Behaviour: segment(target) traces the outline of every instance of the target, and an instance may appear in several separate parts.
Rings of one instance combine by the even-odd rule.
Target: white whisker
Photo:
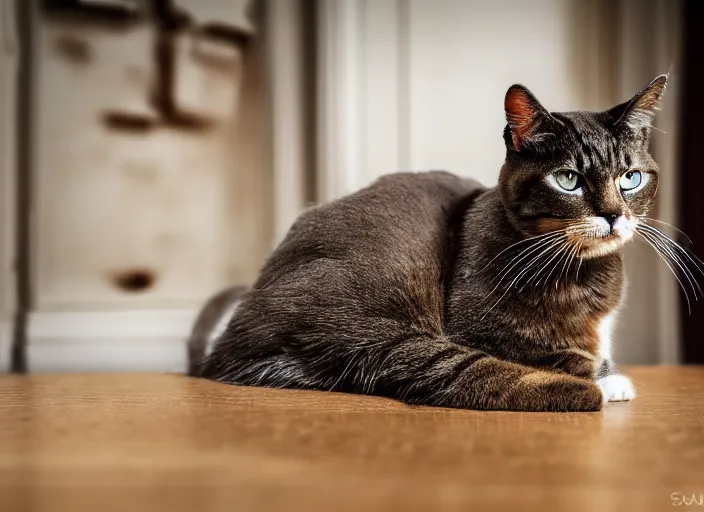
[[[549,249],[551,251],[545,251],[540,254],[533,259],[520,273],[519,278],[528,273],[532,269],[534,264],[539,263],[541,258],[547,253],[546,258],[550,258],[554,252],[559,252],[563,244],[553,244]],[[519,290],[519,294],[523,291],[530,280],[530,278]],[[541,266],[536,269],[536,273],[542,270]]]
[[[639,216],[636,218],[647,221],[654,222],[665,225],[673,229],[685,237],[690,244],[693,244],[693,242],[689,236],[684,232],[671,224],[667,223],[667,222],[652,218],[644,216]],[[639,224],[647,226],[647,223],[641,223]]]
[[[567,245],[563,243],[559,248],[557,252],[545,263],[544,267],[531,278],[526,284],[526,285],[530,283],[534,278],[539,276],[544,270],[548,269],[548,265],[558,257],[561,257],[562,254]],[[538,286],[542,280],[542,277],[536,281],[535,285]],[[548,272],[547,277],[551,274],[557,264]]]
[[[695,301],[698,301],[698,298],[695,287],[699,288],[700,293],[704,294],[699,284],[686,266],[682,262],[678,254],[675,253],[672,249],[656,238],[652,234],[643,233],[643,235],[650,239],[654,244],[658,246],[663,253],[667,255],[671,262],[675,264],[680,269],[692,288]]]
[[[704,266],[704,263],[696,255],[665,235],[657,229],[651,226],[641,224],[639,226],[658,238],[661,239],[668,244],[685,255],[704,276],[704,271],[700,266]]]
[[[636,231],[655,251],[675,277],[684,293],[687,301],[688,311],[691,316],[691,305],[689,297],[685,288],[677,273],[665,257],[661,253],[657,246],[652,243],[641,231],[637,230]]]
[[[493,294],[500,286],[503,281],[518,264],[539,250],[548,246],[548,249],[556,243],[557,243],[559,239],[551,239],[547,240],[541,240],[534,245],[521,252],[519,255],[508,263],[491,282],[491,284],[498,279],[499,279],[494,287],[484,300]],[[524,252],[526,254],[519,258]]]
[[[497,306],[506,295],[516,282],[520,279],[522,275],[526,273],[531,266],[529,265],[523,269],[506,288],[506,289],[499,299],[495,302],[491,308],[487,311],[484,314],[480,319],[480,322]],[[534,261],[542,255],[546,251],[553,249],[555,245],[552,245],[544,251],[533,260]]]
[[[510,249],[519,245],[529,242],[534,241],[548,237],[556,236],[562,234],[562,230],[559,230],[528,238],[519,241],[510,245],[501,251],[488,262],[486,266],[482,268],[479,272],[480,273],[484,271],[500,256]]]
[[[556,289],[557,289],[563,273],[566,279],[567,279],[569,275],[569,269],[579,248],[577,244],[575,244],[569,254],[569,256],[565,261],[565,265],[563,265],[563,268],[558,277],[556,281]]]
[[[659,237],[653,233],[646,230],[640,233],[650,238],[651,241],[660,247],[661,250],[668,255],[669,259],[676,264],[685,276],[691,286],[696,301],[698,298],[695,287],[698,289],[700,294],[704,296],[704,292],[701,287],[698,281],[678,252],[674,252],[673,248],[678,248],[675,243],[663,236]],[[670,244],[665,243],[670,241]]]

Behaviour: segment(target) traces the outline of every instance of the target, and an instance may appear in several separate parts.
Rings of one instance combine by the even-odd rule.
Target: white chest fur
[[[605,402],[632,400],[636,395],[634,387],[629,378],[619,374],[613,374],[598,379],[597,382],[602,391],[603,397]],[[618,310],[614,310],[602,319],[598,328],[599,342],[599,354],[602,358],[611,360],[612,356],[612,337],[617,311]]]
[[[618,311],[614,310],[602,318],[598,327],[599,345],[599,355],[605,359],[612,359],[612,335],[617,313]]]

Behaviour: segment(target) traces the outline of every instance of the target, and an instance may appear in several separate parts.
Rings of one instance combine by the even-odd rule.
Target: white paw
[[[609,375],[609,376],[598,379],[597,384],[600,388],[602,392],[604,402],[627,401],[634,399],[636,395],[634,387],[630,379],[622,375]]]

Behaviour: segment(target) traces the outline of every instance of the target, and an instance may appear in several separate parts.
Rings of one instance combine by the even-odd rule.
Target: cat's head
[[[504,134],[508,154],[499,179],[499,188],[511,221],[528,236],[537,236],[561,231],[569,238],[578,255],[584,258],[599,257],[619,250],[634,234],[638,218],[645,215],[654,202],[658,184],[658,168],[648,150],[652,122],[654,113],[666,87],[667,77],[663,75],[656,78],[630,100],[603,112],[587,112],[549,113],[529,90],[520,85],[511,86],[506,94],[505,105],[507,124]]]

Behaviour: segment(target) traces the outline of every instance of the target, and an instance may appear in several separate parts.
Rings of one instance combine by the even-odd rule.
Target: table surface
[[[339,511],[416,510],[669,510],[679,501],[684,510],[701,508],[681,501],[704,493],[704,367],[634,367],[626,371],[634,380],[640,395],[634,402],[610,404],[600,413],[527,413],[481,412],[407,406],[388,399],[331,393],[236,387],[172,374],[85,374],[0,376],[0,511],[148,510],[152,511],[265,510]]]

